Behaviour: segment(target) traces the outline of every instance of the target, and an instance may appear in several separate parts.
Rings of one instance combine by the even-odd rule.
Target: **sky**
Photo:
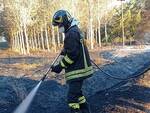
[[[110,4],[109,3],[108,8],[112,8],[118,6],[122,5],[121,4],[121,1],[117,0],[113,1],[115,2],[112,2],[112,4]],[[131,1],[130,0],[126,0],[122,3],[126,3]]]

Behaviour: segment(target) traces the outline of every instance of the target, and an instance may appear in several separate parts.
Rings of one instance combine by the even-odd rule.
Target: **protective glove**
[[[60,73],[61,72],[63,68],[58,64],[59,65],[53,66],[51,68],[52,70],[51,71],[56,73]]]

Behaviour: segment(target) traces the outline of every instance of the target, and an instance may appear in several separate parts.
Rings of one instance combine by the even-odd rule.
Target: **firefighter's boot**
[[[80,105],[80,109],[82,112],[83,113],[90,113],[90,109],[86,101],[86,98],[83,96],[79,97],[78,100]]]
[[[85,103],[80,104],[80,108],[82,112],[83,113],[91,113],[89,105],[85,102]]]
[[[72,109],[71,108],[70,113],[83,113],[79,110],[81,109]]]
[[[83,113],[80,111],[80,107],[79,103],[70,103],[69,105],[70,109],[70,113]]]

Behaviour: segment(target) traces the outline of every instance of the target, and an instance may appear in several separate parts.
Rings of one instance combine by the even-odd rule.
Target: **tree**
[[[54,27],[50,24],[52,19],[52,17],[55,11],[60,9],[64,9],[68,11],[80,21],[80,27],[85,34],[86,42],[92,50],[96,45],[102,46],[102,42],[110,43],[112,39],[117,37],[121,38],[121,12],[120,7],[115,7],[116,0],[115,1],[109,0],[68,0],[70,1],[62,0],[28,0],[24,1],[18,0],[4,0],[5,10],[5,22],[7,27],[7,31],[9,35],[11,44],[11,48],[15,51],[17,51],[23,54],[30,54],[31,51],[56,51],[62,46],[64,38],[64,34],[59,34],[58,29]],[[128,40],[130,37],[134,37],[136,31],[136,27],[138,26],[141,21],[141,5],[142,1],[138,0],[131,0],[131,2],[124,4],[124,18],[125,36]]]

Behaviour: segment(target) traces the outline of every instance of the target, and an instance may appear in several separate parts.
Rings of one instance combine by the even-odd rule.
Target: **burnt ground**
[[[89,104],[91,108],[91,113],[150,113],[150,72],[148,71],[135,79],[129,81],[131,82],[118,80],[109,77],[104,73],[97,70],[93,76],[85,81],[83,88],[84,93],[88,99]],[[10,55],[8,58],[6,54],[6,56],[0,56],[0,73],[1,71],[0,78],[0,113],[12,113],[22,100],[23,100],[39,81],[43,72],[45,72],[48,67],[51,60],[55,55],[49,57],[49,56],[45,57],[41,56],[16,56]],[[65,83],[64,76],[63,74],[57,75],[50,73],[48,78],[42,84],[39,89],[33,102],[28,110],[28,113],[70,113],[67,105],[67,93],[68,87]],[[100,66],[104,71],[116,77],[126,78],[131,76],[133,77],[137,75],[141,72],[144,72],[144,70],[149,68],[150,64],[149,55],[150,57],[150,51],[142,51],[138,52],[132,51],[128,52],[125,54],[124,50],[117,50],[117,53],[121,53],[117,55],[115,50],[108,51],[102,52],[97,56],[102,56],[104,59],[93,59],[97,62],[99,61],[103,62]],[[34,71],[39,69],[45,69],[41,71]],[[97,53],[92,53],[92,56],[95,56]],[[126,83],[131,83],[129,84],[126,87]],[[36,72],[32,75],[30,74]],[[121,54],[123,53],[126,55]]]

